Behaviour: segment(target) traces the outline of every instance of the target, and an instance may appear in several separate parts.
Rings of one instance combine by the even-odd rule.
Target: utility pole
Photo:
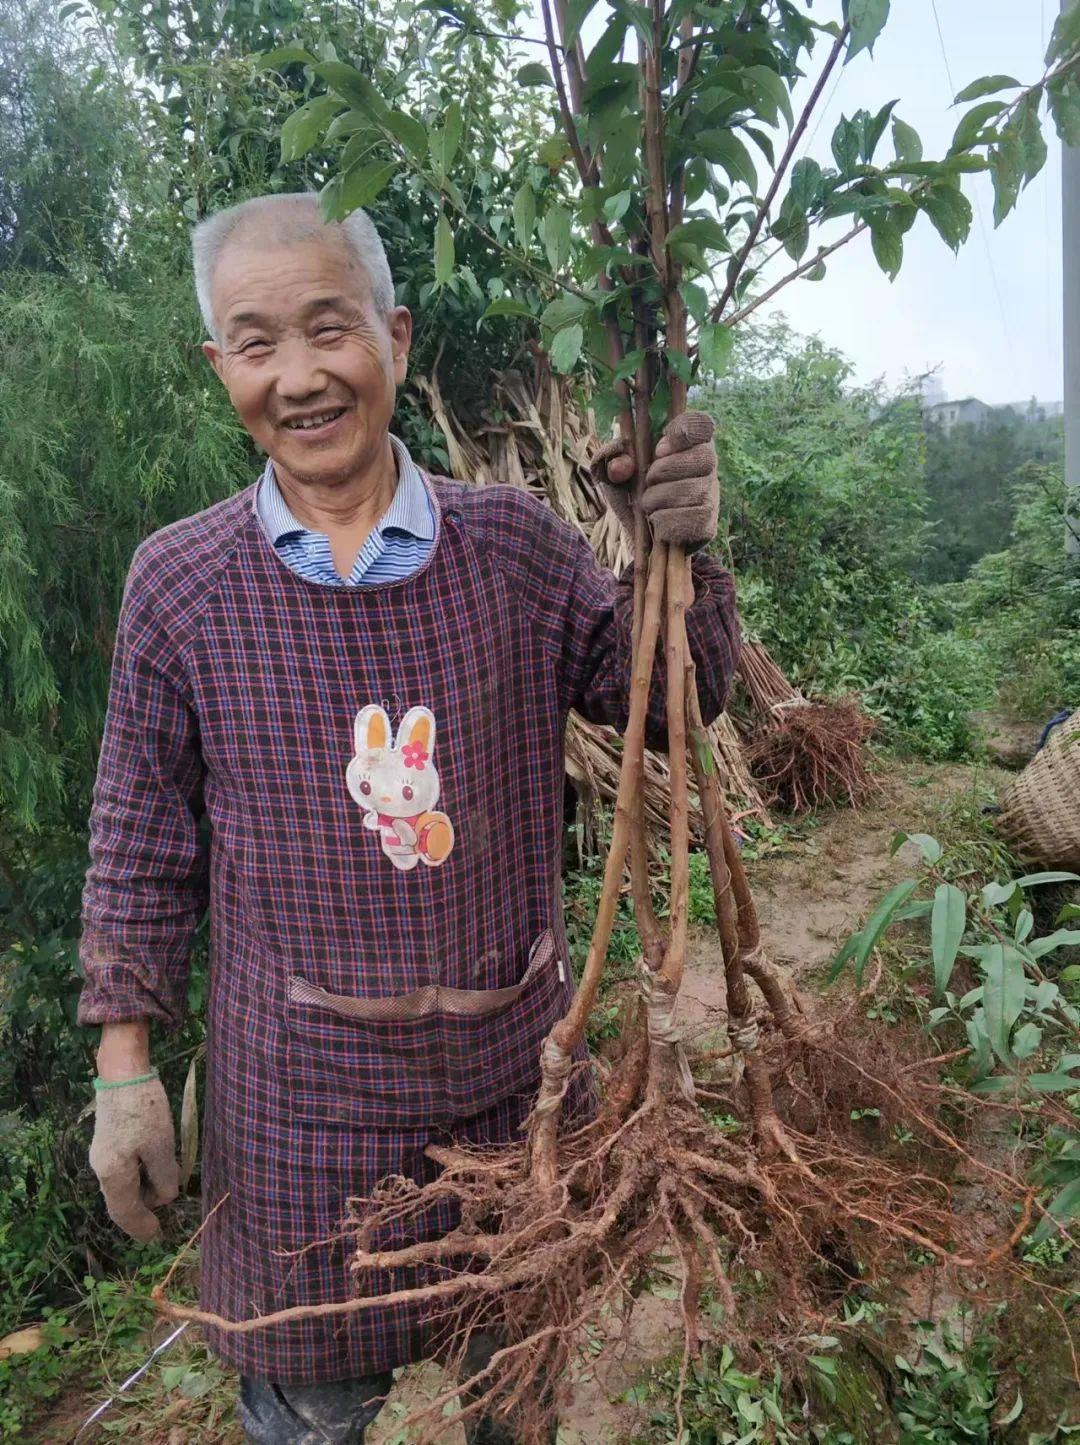
[[[1066,550],[1069,555],[1080,557],[1080,148],[1072,147],[1062,140],[1063,294],[1064,420],[1065,442],[1066,525]],[[1061,0],[1062,14],[1071,7],[1075,0]]]

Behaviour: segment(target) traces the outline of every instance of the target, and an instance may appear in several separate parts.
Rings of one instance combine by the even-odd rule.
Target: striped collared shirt
[[[391,434],[390,439],[398,469],[398,483],[389,508],[364,543],[346,580],[335,569],[328,537],[303,526],[291,512],[277,484],[272,461],[268,461],[258,487],[256,505],[263,528],[284,562],[307,580],[330,586],[374,585],[401,580],[419,569],[428,560],[435,533],[435,521],[425,484],[405,445]]]

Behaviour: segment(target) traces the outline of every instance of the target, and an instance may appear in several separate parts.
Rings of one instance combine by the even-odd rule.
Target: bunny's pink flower
[[[402,749],[404,764],[407,768],[415,768],[418,772],[423,770],[429,755],[420,743],[408,743]]]

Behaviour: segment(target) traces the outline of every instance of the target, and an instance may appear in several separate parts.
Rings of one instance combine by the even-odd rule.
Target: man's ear
[[[391,337],[394,377],[396,385],[402,385],[406,379],[408,357],[412,338],[412,317],[410,311],[405,306],[397,306],[388,314],[387,321]]]
[[[202,343],[202,351],[209,361],[219,379],[224,380],[222,373],[223,361],[223,353],[217,343],[211,339]]]

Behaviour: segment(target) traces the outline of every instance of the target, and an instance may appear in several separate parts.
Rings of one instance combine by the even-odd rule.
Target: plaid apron
[[[204,1207],[224,1202],[202,1236],[201,1304],[233,1320],[355,1294],[339,1229],[349,1197],[366,1195],[387,1174],[433,1177],[424,1149],[435,1140],[501,1145],[517,1138],[537,1084],[540,1043],[571,997],[559,891],[564,720],[569,709],[624,726],[629,672],[631,587],[599,569],[585,540],[522,490],[428,481],[439,522],[429,563],[405,581],[349,590],[311,583],[284,566],[257,523],[251,490],[149,539],[136,555],[125,598],[92,822],[92,860],[84,906],[82,1022],[154,1016],[175,1027],[182,1015],[190,940],[208,896],[197,821],[204,808],[210,823],[211,974],[203,1171]],[[241,1335],[208,1331],[214,1350],[244,1373],[293,1384],[357,1377],[429,1354],[439,1323],[418,1310],[375,1308],[340,1318],[303,1321]],[[712,559],[698,558],[688,627],[707,717],[719,711],[738,655],[731,580]],[[655,737],[663,737],[663,675],[659,665],[649,712]],[[429,1238],[453,1226],[450,1209],[439,1206],[418,1231]],[[418,1282],[415,1277],[364,1281],[365,1293]]]

